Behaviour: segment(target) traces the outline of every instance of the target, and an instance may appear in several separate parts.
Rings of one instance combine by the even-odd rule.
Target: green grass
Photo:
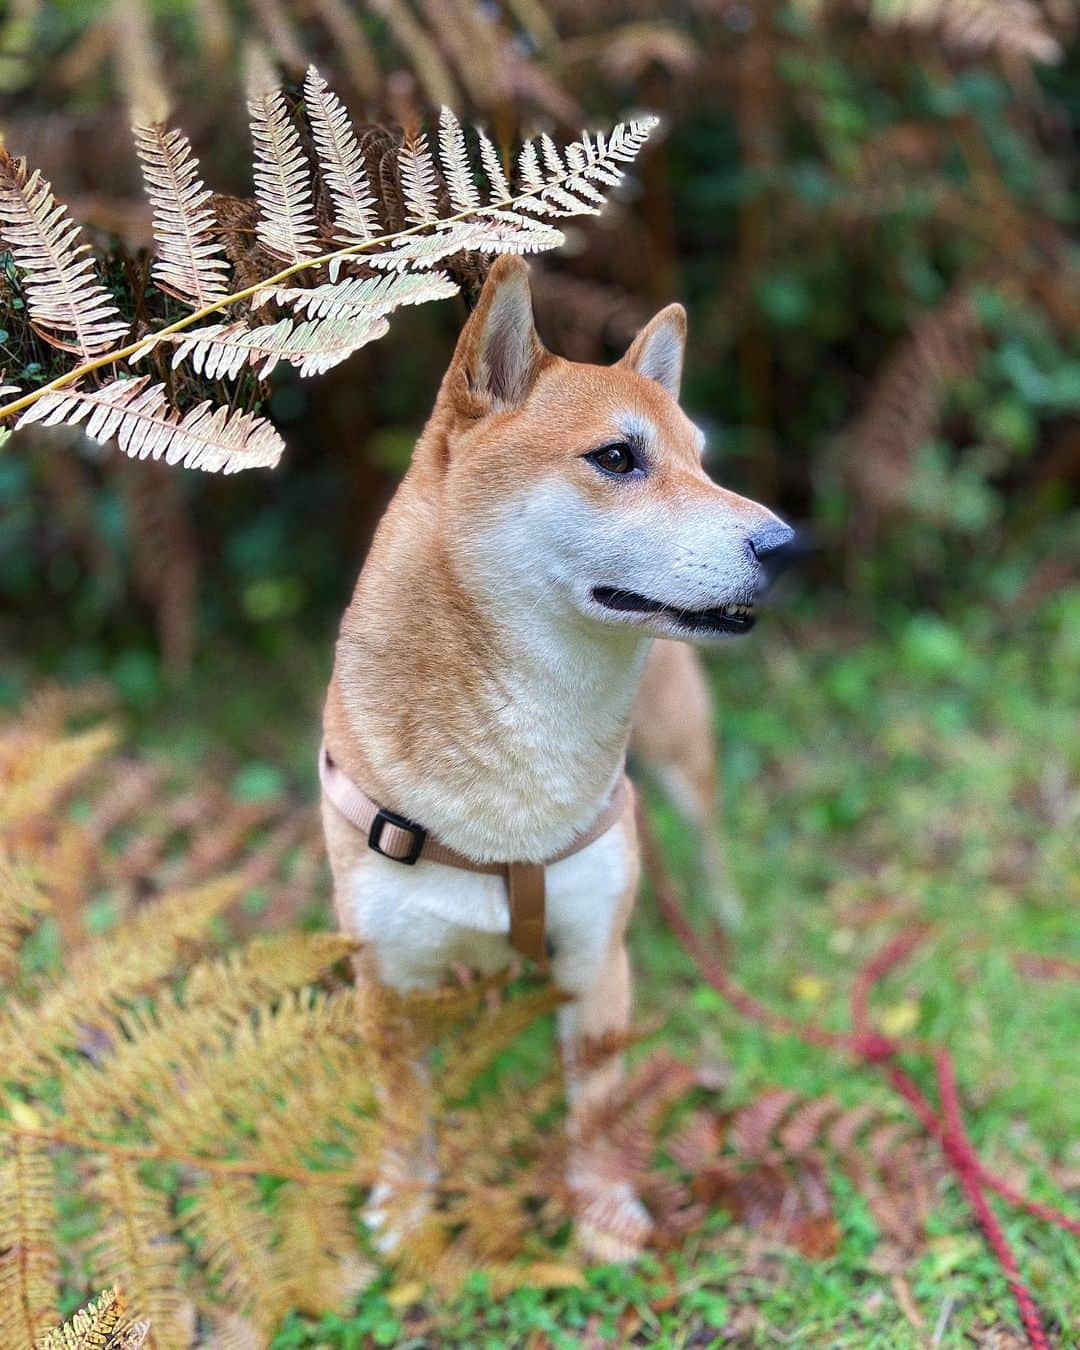
[[[971,1136],[989,1165],[1022,1177],[1037,1198],[1061,1203],[1054,1170],[1077,1172],[1080,1131],[1080,983],[1025,977],[1012,964],[1017,951],[1079,958],[1078,901],[1080,589],[1058,593],[1011,626],[983,608],[949,619],[919,612],[856,628],[840,608],[769,619],[753,639],[725,648],[713,663],[723,762],[725,848],[745,912],[730,933],[732,968],[742,984],[779,1011],[843,1028],[851,976],[885,938],[914,917],[932,921],[934,935],[882,985],[876,1007],[953,1050]],[[291,1321],[275,1338],[274,1347],[581,1345],[585,1338],[673,1347],[711,1344],[913,1348],[926,1345],[937,1328],[942,1347],[968,1346],[1019,1324],[1005,1282],[951,1182],[942,1191],[925,1252],[906,1275],[926,1327],[914,1329],[873,1258],[877,1234],[863,1199],[838,1176],[834,1195],[843,1237],[836,1257],[814,1263],[781,1246],[767,1249],[721,1214],[682,1253],[649,1256],[633,1269],[593,1269],[584,1288],[553,1292],[524,1290],[494,1301],[480,1276],[449,1306],[405,1300],[388,1271],[351,1316]],[[656,1038],[685,1058],[724,1068],[733,1105],[773,1085],[898,1108],[879,1074],[742,1021],[698,977],[645,894],[631,929],[639,1018],[661,1022]],[[154,699],[131,703],[141,738],[198,762],[222,739],[241,752],[248,778],[277,773],[310,785],[323,652],[314,651],[271,679],[218,664],[175,700],[167,723]],[[1080,1253],[1074,1239],[999,1205],[999,1213],[1058,1344],[1080,1345]],[[687,883],[692,848],[670,807],[650,800],[666,854]],[[526,1037],[510,1075],[549,1051],[548,1037]],[[912,1064],[923,1088],[933,1089],[926,1064]]]

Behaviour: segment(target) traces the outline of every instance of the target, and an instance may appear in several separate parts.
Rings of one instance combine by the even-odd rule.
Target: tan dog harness
[[[629,795],[629,781],[624,773],[609,800],[589,830],[577,835],[567,847],[542,862],[480,863],[431,838],[423,827],[378,805],[334,763],[324,744],[319,749],[319,776],[325,793],[338,812],[367,838],[368,847],[392,861],[411,866],[421,859],[477,873],[506,877],[510,920],[510,942],[519,952],[544,967],[548,956],[545,935],[545,868],[584,849],[608,831],[624,813]]]

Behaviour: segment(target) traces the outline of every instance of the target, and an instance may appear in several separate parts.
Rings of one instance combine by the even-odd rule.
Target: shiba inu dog
[[[649,1231],[649,1218],[596,1139],[585,1141],[579,1128],[619,1079],[619,1058],[589,1052],[626,1029],[630,1008],[630,979],[624,937],[639,876],[631,796],[620,788],[632,714],[651,645],[656,638],[712,642],[750,630],[770,559],[789,544],[793,532],[768,509],[715,485],[701,468],[702,435],[677,404],[686,334],[684,309],[672,304],[656,315],[612,368],[566,362],[544,349],[535,331],[526,265],[510,257],[497,260],[462,334],[408,471],[380,524],[342,625],[324,713],[323,817],[340,923],[364,943],[357,967],[360,991],[436,986],[458,962],[489,973],[515,959],[514,946],[549,959],[550,976],[569,995],[558,1022],[570,1109],[568,1182],[576,1198],[579,1240],[593,1259],[632,1257]],[[430,1136],[401,1138],[391,1129],[368,1214],[391,1249],[425,1210],[424,1186],[436,1176]],[[379,1092],[386,1118],[425,1091],[425,1063],[418,1057],[383,1074]],[[516,928],[515,905],[529,910]]]

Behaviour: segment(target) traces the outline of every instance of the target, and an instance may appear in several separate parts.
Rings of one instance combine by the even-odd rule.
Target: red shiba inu
[[[540,922],[554,980],[570,997],[558,1016],[571,1117],[569,1183],[576,1197],[579,1238],[590,1257],[609,1260],[632,1256],[649,1230],[648,1215],[594,1141],[574,1148],[575,1128],[618,1082],[619,1062],[588,1053],[626,1028],[630,1008],[630,979],[624,939],[639,873],[632,804],[620,787],[634,704],[654,638],[710,641],[749,631],[765,577],[764,559],[787,547],[793,532],[767,509],[713,484],[701,467],[702,435],[677,404],[686,333],[685,311],[673,304],[656,315],[613,368],[566,362],[545,350],[535,332],[526,265],[517,258],[498,259],[461,337],[406,476],[381,522],[341,628],[324,714],[323,818],[341,924],[364,943],[357,974],[361,988],[405,990],[439,984],[456,963],[491,972],[512,961],[513,905],[531,909],[513,940],[533,952]],[[435,1180],[431,1138],[395,1139],[391,1129],[368,1214],[391,1249],[426,1208],[424,1185]],[[384,1074],[380,1099],[389,1120],[398,1102],[424,1092],[423,1058]],[[389,1206],[408,1187],[409,1205]]]

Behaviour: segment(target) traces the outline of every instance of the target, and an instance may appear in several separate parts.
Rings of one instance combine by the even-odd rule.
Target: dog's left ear
[[[519,256],[507,255],[498,257],[490,269],[478,302],[462,332],[443,386],[465,413],[475,416],[491,411],[512,410],[523,404],[548,356],[535,330],[527,266]]]
[[[657,382],[676,400],[679,396],[687,333],[686,313],[682,305],[675,303],[664,308],[640,331],[625,354],[617,364]]]

